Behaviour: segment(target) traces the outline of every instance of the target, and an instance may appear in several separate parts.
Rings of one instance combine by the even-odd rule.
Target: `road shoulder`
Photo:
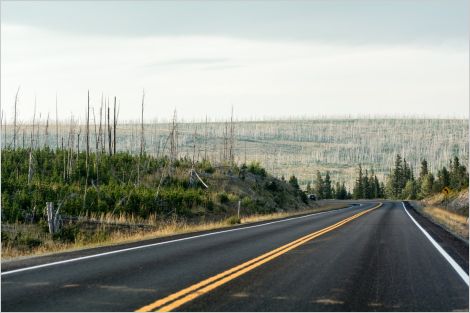
[[[432,237],[456,262],[468,275],[469,271],[469,248],[468,243],[454,235],[444,228],[432,221],[422,214],[408,201],[404,201],[406,208],[410,214]]]

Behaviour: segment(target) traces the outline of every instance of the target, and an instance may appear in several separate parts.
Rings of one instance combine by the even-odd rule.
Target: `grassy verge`
[[[442,226],[450,232],[468,242],[469,238],[469,227],[468,218],[469,214],[468,189],[458,192],[453,192],[449,195],[445,195],[441,193],[422,200],[419,204],[418,208],[423,214],[434,222]]]
[[[469,239],[469,230],[468,217],[463,216],[438,207],[425,207],[421,209],[421,210],[425,215],[436,223],[442,226],[455,235],[468,241]]]
[[[184,220],[172,219],[143,228],[135,228],[130,225],[126,227],[110,227],[106,224],[99,224],[91,229],[89,224],[79,224],[80,230],[73,237],[73,241],[67,242],[56,240],[51,236],[42,232],[38,229],[39,225],[21,224],[8,224],[2,225],[2,242],[1,257],[2,261],[9,260],[16,258],[42,255],[76,250],[104,246],[135,242],[142,240],[157,238],[180,234],[224,228],[242,224],[247,224],[325,211],[347,207],[347,204],[332,203],[309,209],[295,211],[266,214],[259,214],[244,216],[239,220],[235,217],[230,217],[223,220],[193,223],[189,223]],[[101,220],[110,220],[110,218],[105,218],[101,217]],[[5,238],[8,231],[9,240]]]

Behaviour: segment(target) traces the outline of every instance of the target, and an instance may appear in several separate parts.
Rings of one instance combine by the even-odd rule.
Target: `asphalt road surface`
[[[444,256],[406,212],[401,202],[387,202],[380,206],[378,202],[364,202],[360,205],[338,210],[231,230],[183,236],[165,241],[146,242],[144,246],[138,244],[79,252],[17,262],[2,264],[1,289],[1,311],[148,311],[152,310],[193,311],[438,311],[469,310],[468,268],[463,271]]]

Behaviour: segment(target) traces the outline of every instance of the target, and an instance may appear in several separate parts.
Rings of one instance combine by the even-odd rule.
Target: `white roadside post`
[[[53,235],[55,230],[54,227],[53,205],[54,207],[53,202],[46,202],[47,210],[47,219],[48,223],[49,231]]]
[[[237,214],[239,220],[240,218],[240,212],[241,200],[238,201],[238,205]]]

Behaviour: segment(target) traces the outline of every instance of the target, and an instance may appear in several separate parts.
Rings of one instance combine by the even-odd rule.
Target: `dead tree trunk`
[[[144,113],[144,103],[145,93],[144,90],[142,95],[141,112],[141,133],[140,150],[140,155],[142,156],[144,152],[144,125],[143,121]]]
[[[86,158],[85,162],[86,170],[86,175],[85,186],[83,202],[83,209],[85,209],[86,205],[87,190],[88,186],[89,172],[89,124],[90,102],[89,89],[88,91],[87,114],[86,131]]]
[[[110,119],[110,108],[108,103],[107,121],[108,123],[108,149],[109,155],[112,155],[112,137]]]
[[[35,124],[36,108],[36,97],[35,95],[34,106],[33,119],[32,132],[31,145],[34,149],[34,144],[35,128]]]
[[[206,114],[205,123],[205,134],[204,138],[205,136],[204,143],[204,161],[208,160],[207,159],[207,152],[208,130],[207,116]]]
[[[234,156],[234,131],[233,112],[233,108],[232,106],[230,125],[230,132],[229,151],[229,162],[233,164],[234,162],[235,157]]]
[[[87,105],[87,114],[86,131],[86,167],[88,168],[89,149],[89,126],[90,100],[89,89],[88,91],[88,95],[87,100],[88,98]]]
[[[33,166],[32,161],[33,163],[33,157],[32,153],[33,149],[33,133],[31,133],[31,140],[29,152],[29,157],[28,174],[28,185],[32,184],[31,183],[32,178],[33,174]]]
[[[13,138],[13,149],[16,149],[16,145],[17,129],[16,125],[17,123],[17,110],[18,98],[20,87],[18,87],[15,97],[14,112]]]
[[[56,104],[55,102],[56,106],[56,150],[58,149],[59,145],[59,141],[58,124],[58,108],[57,93],[56,96]]]
[[[116,106],[116,95],[114,98],[114,109],[113,130],[113,154],[116,154],[116,129],[117,125]]]
[[[48,132],[49,124],[49,111],[48,113],[46,122],[45,133],[45,138],[44,147],[47,147],[49,144],[49,130]]]

